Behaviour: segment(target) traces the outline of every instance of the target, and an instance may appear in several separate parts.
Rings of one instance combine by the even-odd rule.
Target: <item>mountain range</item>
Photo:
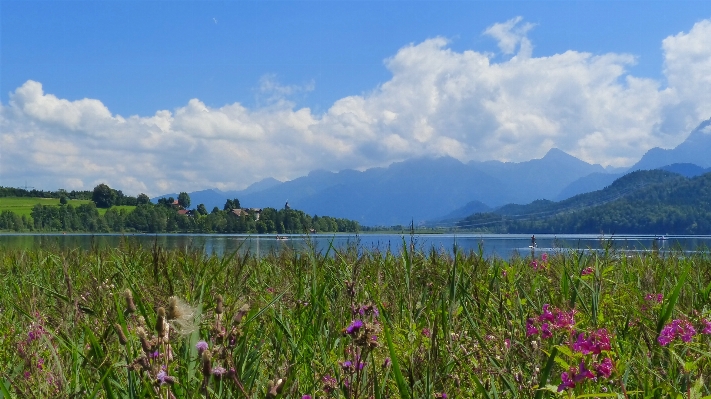
[[[655,148],[648,151],[639,162],[623,173],[597,164],[589,164],[555,148],[550,150],[543,158],[518,163],[494,161],[463,163],[451,157],[410,159],[381,168],[374,168],[363,171],[347,170],[336,172],[317,170],[291,181],[281,182],[275,179],[265,179],[239,191],[223,191],[212,189],[189,193],[193,207],[202,202],[209,210],[216,206],[221,209],[227,199],[239,199],[242,207],[270,207],[281,209],[288,200],[290,206],[310,214],[334,216],[356,220],[365,226],[387,226],[436,221],[441,225],[452,225],[455,221],[473,213],[484,212],[514,203],[523,204],[538,200],[562,200],[604,188],[625,174],[634,170],[663,168],[687,176],[696,176],[711,167],[711,158],[706,155],[711,149],[711,118],[698,126],[683,143],[671,150]],[[177,192],[160,197],[177,197]]]

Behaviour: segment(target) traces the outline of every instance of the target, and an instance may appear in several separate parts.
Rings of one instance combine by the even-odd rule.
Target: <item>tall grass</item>
[[[707,253],[689,255],[650,253],[630,255],[610,249],[602,253],[525,254],[508,260],[483,258],[482,252],[420,250],[406,242],[398,253],[352,248],[294,252],[287,249],[260,257],[244,252],[225,257],[207,256],[200,250],[164,250],[157,246],[143,248],[128,240],[116,249],[70,250],[55,248],[0,250],[0,397],[193,398],[291,397],[387,398],[518,397],[625,397],[629,398],[702,397],[711,395],[706,383],[711,367],[711,331],[709,309],[711,290],[711,261]]]

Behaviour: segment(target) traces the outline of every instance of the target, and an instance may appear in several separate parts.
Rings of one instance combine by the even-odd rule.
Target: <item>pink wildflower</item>
[[[605,358],[602,362],[594,366],[598,377],[610,378],[612,371],[613,367],[612,360],[609,358]]]
[[[704,329],[702,330],[702,334],[711,335],[711,321],[710,321],[706,319],[702,319],[702,323],[704,324]]]
[[[696,333],[695,329],[688,320],[676,319],[663,327],[657,339],[660,345],[665,346],[675,339],[678,338],[687,343],[692,341],[693,337]]]
[[[527,336],[529,336],[537,334],[539,331],[537,327],[533,324],[533,319],[529,318],[526,323],[526,330]]]
[[[552,322],[554,321],[554,317],[553,313],[549,310],[549,304],[544,304],[543,306],[541,316],[540,314],[539,319],[541,322],[545,321]]]

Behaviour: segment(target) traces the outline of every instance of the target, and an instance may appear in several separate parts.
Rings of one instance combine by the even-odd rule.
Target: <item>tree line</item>
[[[238,233],[283,234],[313,232],[358,232],[360,227],[357,221],[326,216],[311,216],[299,210],[266,208],[260,210],[252,209],[241,209],[238,199],[228,200],[222,210],[216,207],[209,213],[203,204],[198,205],[196,210],[185,210],[191,205],[188,193],[181,193],[177,205],[173,198],[159,199],[157,204],[151,203],[149,198],[143,194],[136,197],[125,196],[119,191],[110,189],[107,185],[99,185],[91,194],[92,202],[75,206],[70,203],[61,203],[57,205],[47,205],[37,204],[32,209],[30,218],[6,210],[0,213],[0,230],[28,231],[99,232],[130,232],[153,233],[179,232],[192,233]],[[135,204],[133,209],[117,208],[113,205],[130,205]],[[99,213],[98,207],[109,208],[103,215]],[[62,198],[59,196],[47,195],[43,198]]]

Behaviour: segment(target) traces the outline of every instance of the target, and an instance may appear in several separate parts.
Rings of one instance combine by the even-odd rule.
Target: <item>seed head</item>
[[[159,337],[167,341],[169,333],[169,326],[166,319],[166,312],[163,307],[159,307],[157,311],[157,316],[155,329]]]
[[[209,351],[204,351],[202,354],[202,370],[204,378],[209,378],[211,374],[212,369],[211,364],[211,355]]]
[[[285,383],[284,379],[279,378],[269,383],[269,389],[266,396],[268,398],[276,398],[281,392]]]
[[[218,294],[216,297],[216,307],[215,311],[218,315],[223,313],[223,299],[222,295]]]
[[[133,299],[132,292],[129,288],[124,291],[124,295],[126,303],[126,312],[130,314],[135,312],[136,310],[136,306]]]
[[[151,346],[148,341],[146,331],[142,327],[138,327],[136,330],[138,336],[141,343],[142,348],[145,354],[149,355],[151,352]]]
[[[234,318],[235,323],[240,323],[243,317],[249,312],[250,306],[249,304],[244,304],[238,311]]]
[[[172,296],[169,299],[169,303],[166,315],[166,317],[177,332],[182,335],[186,335],[191,333],[197,329],[195,321],[195,316],[196,310],[178,297]]]
[[[126,336],[121,326],[117,323],[114,326],[115,329],[119,340],[119,342],[122,346],[126,345],[128,341]]]

